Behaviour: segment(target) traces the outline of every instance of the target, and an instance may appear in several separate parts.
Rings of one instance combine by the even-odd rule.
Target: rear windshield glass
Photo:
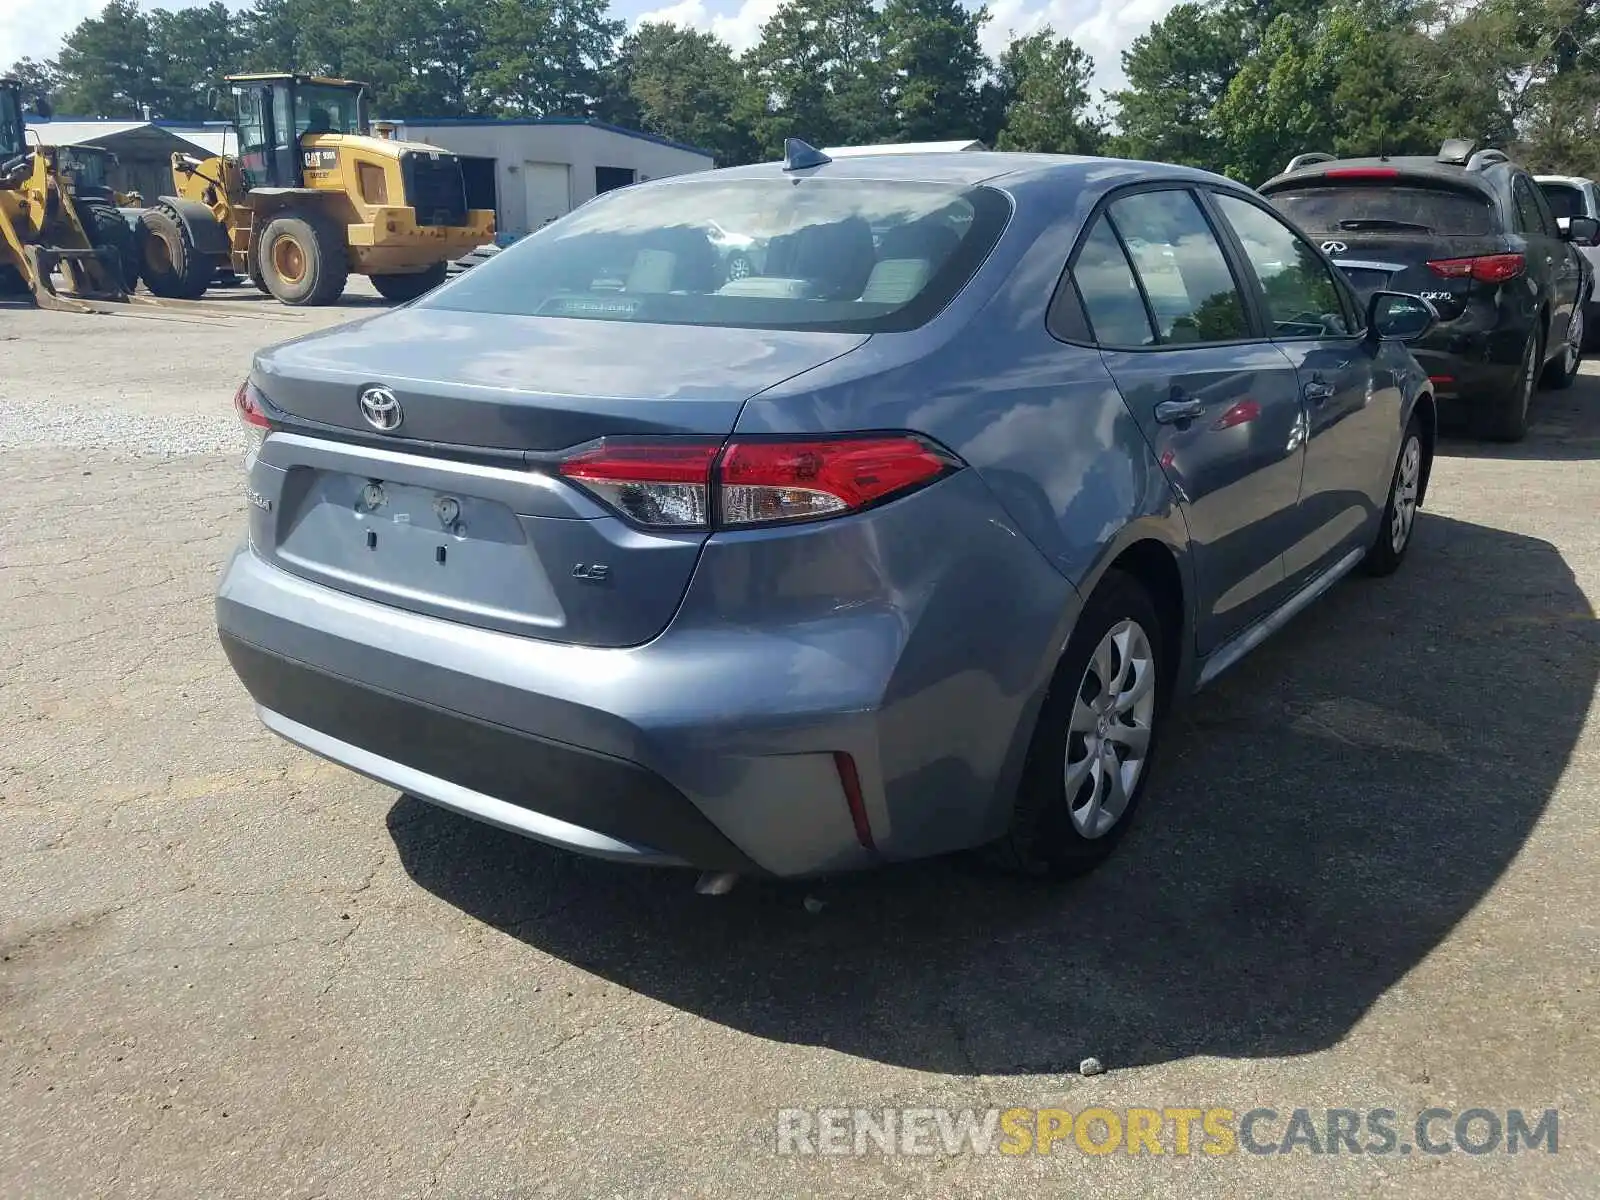
[[[1274,191],[1267,197],[1272,204],[1303,229],[1314,233],[1355,232],[1423,232],[1453,235],[1480,235],[1492,232],[1493,211],[1488,197],[1448,188],[1411,185],[1379,186],[1328,185]]]
[[[1544,183],[1539,185],[1555,217],[1559,219],[1586,215],[1583,193],[1578,187],[1567,184]]]
[[[1009,213],[1009,201],[994,189],[913,182],[782,178],[682,182],[655,187],[619,189],[583,206],[425,298],[423,307],[583,319],[870,333],[914,328],[932,317],[965,285],[994,244]]]

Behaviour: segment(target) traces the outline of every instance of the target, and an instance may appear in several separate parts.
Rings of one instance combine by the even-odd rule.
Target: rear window
[[[1455,235],[1481,235],[1493,232],[1494,212],[1488,197],[1449,188],[1410,184],[1390,186],[1329,185],[1274,190],[1266,199],[1299,227],[1313,233],[1410,232]]]
[[[421,300],[423,307],[597,320],[872,333],[914,328],[932,317],[961,290],[993,246],[1010,212],[1009,200],[994,189],[913,182],[781,178],[694,181],[608,192]]]
[[[1576,186],[1568,184],[1542,183],[1538,185],[1556,219],[1587,216],[1582,190]]]

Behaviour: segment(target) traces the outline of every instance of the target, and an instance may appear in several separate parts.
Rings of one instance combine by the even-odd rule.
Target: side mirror
[[[53,115],[53,106],[47,97],[41,94],[35,98],[34,110],[41,119],[49,120]]]
[[[1419,340],[1434,328],[1438,321],[1438,313],[1432,304],[1421,296],[1391,291],[1376,291],[1369,297],[1366,316],[1368,337],[1374,340],[1412,342]]]
[[[1589,217],[1573,217],[1568,219],[1567,228],[1562,232],[1565,239],[1577,245],[1590,247],[1600,244],[1600,221]]]

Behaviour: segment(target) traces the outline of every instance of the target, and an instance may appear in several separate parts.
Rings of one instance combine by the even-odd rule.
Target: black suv
[[[1312,235],[1364,296],[1379,289],[1419,294],[1435,304],[1441,320],[1435,329],[1412,347],[1443,405],[1466,414],[1476,432],[1499,440],[1517,441],[1526,434],[1529,402],[1538,383],[1565,388],[1577,373],[1583,346],[1583,305],[1593,288],[1592,270],[1572,243],[1594,245],[1600,236],[1600,222],[1578,217],[1560,230],[1538,185],[1503,152],[1448,140],[1436,157],[1388,157],[1339,160],[1323,153],[1301,154],[1259,189],[1275,207]]]

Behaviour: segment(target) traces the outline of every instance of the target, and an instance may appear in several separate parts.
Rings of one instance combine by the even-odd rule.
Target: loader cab
[[[318,166],[317,151],[304,143],[320,134],[364,135],[368,132],[369,122],[366,85],[351,81],[284,73],[229,77],[234,103],[234,123],[239,142],[239,164],[248,189],[303,187],[305,168]]]
[[[26,133],[20,95],[20,87],[15,80],[0,79],[0,165],[26,153]]]

